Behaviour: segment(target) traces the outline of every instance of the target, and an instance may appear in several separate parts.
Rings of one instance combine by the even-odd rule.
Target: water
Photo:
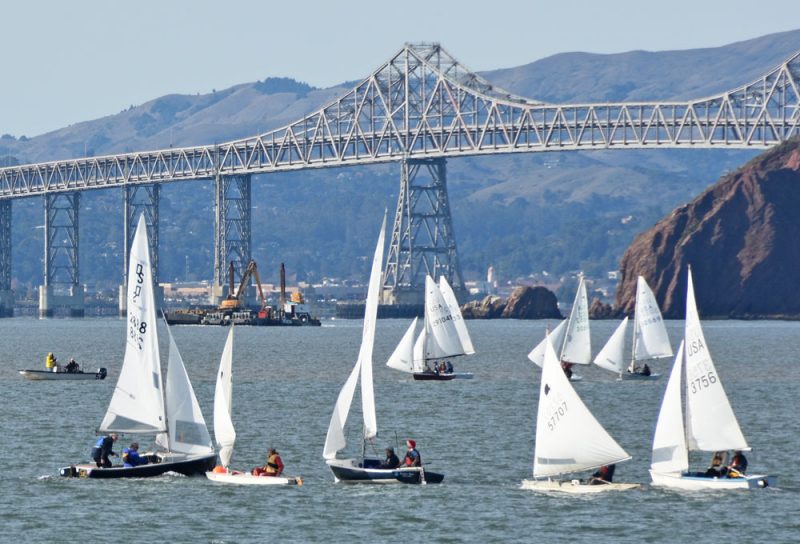
[[[525,357],[544,332],[545,322],[485,321],[468,323],[478,354],[457,363],[457,369],[476,372],[474,381],[415,382],[383,365],[409,323],[403,320],[380,320],[375,355],[375,386],[381,447],[414,437],[425,461],[447,476],[441,486],[336,486],[320,455],[334,401],[355,360],[360,343],[361,321],[326,321],[322,328],[237,328],[234,351],[234,420],[238,435],[234,466],[248,469],[263,463],[267,446],[280,450],[288,474],[303,476],[302,488],[257,488],[214,485],[203,478],[173,476],[136,480],[98,481],[59,478],[58,467],[86,459],[118,375],[124,347],[124,322],[118,319],[44,320],[17,318],[0,320],[0,388],[5,407],[0,422],[0,457],[6,470],[0,484],[1,542],[139,541],[214,542],[414,541],[419,542],[690,542],[798,542],[800,526],[796,516],[800,485],[795,460],[800,444],[797,430],[800,339],[800,322],[705,322],[706,337],[735,412],[754,452],[748,455],[751,471],[776,474],[780,488],[753,492],[691,494],[652,489],[590,497],[543,496],[518,489],[521,480],[531,476],[539,372]],[[584,380],[575,387],[594,414],[634,458],[617,469],[616,480],[649,483],[650,442],[671,361],[653,365],[663,378],[656,382],[616,382],[611,374],[594,367],[578,369]],[[210,424],[215,375],[227,329],[210,327],[172,327],[205,415]],[[40,368],[49,350],[65,361],[72,355],[87,369],[106,366],[111,376],[103,382],[29,382],[16,374],[19,368]],[[593,346],[596,353],[617,323],[593,321]],[[353,452],[361,426],[358,396],[347,428]],[[683,322],[667,324],[676,347]],[[161,329],[162,353],[166,353],[165,334]],[[709,459],[695,458],[698,468]],[[132,440],[123,436],[117,448]]]

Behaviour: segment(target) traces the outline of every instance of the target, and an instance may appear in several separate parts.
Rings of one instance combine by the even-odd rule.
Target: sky
[[[3,29],[0,36],[4,76],[0,91],[0,134],[32,137],[78,122],[104,117],[170,93],[196,94],[272,77],[289,77],[320,88],[365,77],[408,42],[439,42],[466,67],[478,71],[519,66],[562,52],[618,53],[633,50],[653,51],[715,47],[774,33],[800,28],[800,11],[795,0],[672,0],[660,3],[644,0],[457,0],[405,0],[398,2],[331,0],[262,1],[252,0],[136,0],[125,2],[109,0],[20,0],[3,3]]]

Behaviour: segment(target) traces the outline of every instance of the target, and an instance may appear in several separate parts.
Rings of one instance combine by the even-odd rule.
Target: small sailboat
[[[329,425],[323,452],[323,457],[333,473],[336,482],[353,483],[411,483],[420,484],[441,482],[445,475],[428,471],[424,466],[417,467],[381,468],[381,459],[369,458],[365,455],[366,444],[375,440],[378,431],[373,383],[372,360],[376,326],[378,302],[382,272],[381,268],[385,235],[386,217],[384,217],[372,263],[365,312],[360,351],[355,365],[339,393]],[[359,458],[339,459],[336,454],[346,447],[344,429],[356,388],[360,382],[361,388],[362,414],[363,420],[362,453]]]
[[[130,255],[127,297],[127,336],[124,360],[116,387],[98,433],[141,434],[156,435],[155,442],[165,450],[147,454],[150,463],[134,467],[115,466],[111,468],[99,468],[94,464],[79,464],[61,468],[61,476],[100,478],[149,477],[171,472],[187,475],[199,475],[212,468],[216,457],[206,425],[177,347],[166,323],[169,339],[169,356],[165,390],[162,380],[152,276],[145,221],[143,214],[139,220]]]
[[[707,347],[697,311],[691,272],[689,268],[686,307],[685,337],[678,350],[663,399],[653,441],[650,474],[654,485],[687,490],[714,490],[763,488],[775,485],[775,478],[767,475],[730,474],[735,477],[712,475],[708,472],[689,472],[689,451],[722,452],[729,450],[749,451],[748,446],[728,399]],[[685,414],[682,408],[682,391],[685,391]]]
[[[642,276],[638,276],[634,318],[633,343],[631,353],[631,361],[625,369],[624,358],[624,344],[628,317],[624,318],[603,348],[594,359],[594,363],[602,368],[619,374],[619,380],[628,379],[650,380],[659,379],[660,374],[652,373],[645,361],[672,356],[673,354],[664,322],[653,293]]]
[[[232,369],[234,325],[230,329],[222,355],[215,388],[214,405],[214,432],[216,444],[219,449],[219,456],[220,464],[212,471],[206,472],[206,477],[214,482],[243,485],[302,485],[301,478],[278,476],[257,476],[250,473],[230,469],[230,462],[233,454],[236,434],[232,419]]]
[[[430,276],[426,276],[425,308],[423,329],[414,341],[417,319],[416,317],[387,362],[387,366],[405,372],[412,373],[414,380],[425,380],[448,381],[454,379],[473,379],[473,373],[453,372],[452,365],[444,362],[448,358],[475,353],[470,336],[456,299],[454,292],[444,276],[440,277],[438,286]]]
[[[574,364],[587,365],[591,363],[591,344],[588,308],[588,299],[584,279],[581,275],[575,298],[568,319],[564,320],[531,351],[527,357],[538,366],[543,367],[545,347],[548,342],[547,336],[551,337],[549,341],[560,349],[559,358],[563,371],[571,381],[580,381],[582,377],[574,373],[572,369]]]
[[[523,480],[522,489],[546,492],[563,492],[581,494],[637,488],[638,484],[620,483],[594,478],[588,483],[575,479],[557,479],[563,476],[602,467],[610,467],[631,458],[607,432],[595,418],[579,397],[561,368],[554,349],[548,339],[546,343],[539,395],[534,453],[533,480]]]

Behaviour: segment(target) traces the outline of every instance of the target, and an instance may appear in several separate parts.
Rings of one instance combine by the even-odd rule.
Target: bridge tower
[[[127,311],[127,287],[130,252],[135,234],[139,216],[144,213],[148,237],[156,306],[160,308],[163,304],[163,290],[159,285],[159,218],[160,184],[125,185],[123,193],[124,215],[124,230],[123,281],[119,289],[118,296],[119,316],[124,317]]]
[[[52,317],[56,307],[68,307],[70,317],[84,317],[84,289],[80,282],[79,269],[79,216],[80,192],[67,192],[65,193],[49,193],[44,196],[45,218],[45,228],[44,283],[39,290],[39,317]]]
[[[2,200],[0,203],[0,317],[13,317],[14,299],[14,294],[11,289],[11,234],[12,200]]]
[[[382,304],[403,305],[424,305],[425,275],[431,275],[437,282],[440,275],[447,278],[459,300],[463,301],[466,294],[458,257],[455,236],[453,228],[446,184],[446,158],[428,159],[406,159],[401,162],[401,180],[397,206],[391,237],[382,292]]]
[[[251,259],[251,175],[218,175],[216,179],[215,216],[215,251],[214,274],[210,304],[217,305],[228,296],[229,286],[228,270],[231,260],[240,279]],[[246,299],[250,296],[246,291]]]

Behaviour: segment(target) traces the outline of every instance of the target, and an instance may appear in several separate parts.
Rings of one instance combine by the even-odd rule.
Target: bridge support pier
[[[437,281],[440,276],[445,276],[459,299],[463,301],[466,294],[458,257],[455,237],[453,229],[446,183],[446,158],[429,159],[406,159],[401,164],[401,181],[396,212],[391,237],[382,292],[382,303],[394,305],[424,305],[425,276],[430,275]]]
[[[229,294],[229,280],[228,275],[229,263],[233,261],[234,269],[241,278],[251,259],[251,175],[216,176],[215,212],[215,249],[214,278],[209,303],[218,306]]]
[[[79,216],[80,192],[72,193],[49,193],[44,196],[45,216],[45,236],[44,283],[39,290],[39,314],[41,318],[53,316],[57,307],[67,307],[71,317],[83,317],[85,312],[84,303],[84,289],[80,282],[79,269]]]
[[[14,304],[14,294],[11,288],[11,248],[11,236],[12,200],[2,200],[0,203],[0,317],[9,317],[13,316]]]
[[[153,276],[155,301],[157,308],[163,307],[163,289],[159,285],[159,216],[160,184],[145,184],[143,185],[126,185],[123,193],[124,205],[124,244],[123,281],[119,288],[118,294],[119,312],[120,317],[125,317],[127,312],[127,278],[131,248],[140,214],[144,213],[148,237],[150,244],[149,250]]]

